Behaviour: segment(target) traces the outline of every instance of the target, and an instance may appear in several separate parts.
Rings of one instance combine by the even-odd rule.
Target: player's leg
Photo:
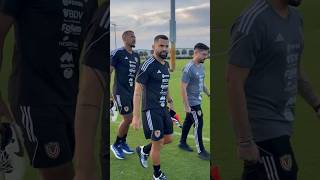
[[[187,141],[187,137],[192,125],[193,125],[194,122],[193,121],[192,114],[187,112],[186,115],[184,123],[183,122],[182,132],[179,145],[177,146],[183,150],[191,152],[193,151],[191,147],[188,145],[186,141]]]
[[[165,134],[163,140],[164,138],[164,145],[172,143],[173,139],[172,135],[170,134],[166,135]]]
[[[43,180],[54,180],[58,179],[65,180],[72,180],[74,176],[74,171],[73,166],[71,162],[69,162],[62,165],[56,167],[46,168],[39,168],[40,176],[41,176]]]
[[[130,125],[132,121],[132,113],[128,114],[125,114],[121,117],[124,117],[119,126],[117,137],[115,143],[116,144],[121,144],[122,149],[124,153],[129,154],[133,154],[134,152],[128,145],[126,140]]]
[[[123,120],[121,122],[119,126],[118,131],[117,137],[119,137],[120,141],[122,140],[126,140],[127,135],[130,125],[132,121],[132,113],[128,114],[122,115]]]
[[[148,166],[148,157],[149,157],[152,146],[152,145],[151,141],[149,144],[142,146],[137,146],[136,149],[137,154],[139,158],[139,161],[141,165],[143,168],[147,168]],[[150,110],[146,111],[143,111],[142,114],[142,122],[144,133],[146,139],[150,139],[151,138],[152,130],[153,128],[152,123],[149,123],[151,118],[150,111]]]
[[[152,145],[151,153],[151,157],[153,164],[154,173],[153,175],[153,179],[167,179],[165,175],[161,170],[160,165],[160,153],[163,146],[172,142],[173,138],[172,139],[173,130],[173,126],[170,115],[169,111],[166,109],[162,109],[160,113],[158,113],[158,116],[162,119],[158,119],[157,123],[155,122],[154,121],[155,125],[154,130],[151,135]]]
[[[153,177],[154,179],[158,178],[163,174],[160,168],[160,152],[164,144],[164,138],[163,138],[159,140],[152,140],[152,146],[150,154],[153,165],[154,173],[153,172]]]
[[[132,121],[132,104],[131,100],[127,99],[127,100],[121,96],[119,95],[114,95],[114,98],[120,114],[122,115],[123,119],[119,125],[117,136],[115,142],[111,145],[111,149],[117,159],[123,159],[125,158],[124,153],[129,154],[131,154],[135,152],[127,145],[126,140],[127,135],[130,125]]]
[[[72,163],[74,148],[74,139],[71,140],[70,133],[73,134],[72,129],[68,128],[70,122],[74,120],[74,107],[69,108],[67,107],[60,108],[53,106],[40,107],[20,106],[20,116],[18,119],[19,124],[24,135],[26,149],[32,166],[38,169],[40,175],[43,180],[51,180],[55,179],[68,180],[72,180],[74,175]]]
[[[199,157],[200,158],[204,160],[210,160],[210,155],[205,149],[203,143],[202,133],[203,127],[203,115],[202,110],[199,104],[198,106],[194,106],[192,111],[192,115],[194,122],[194,132],[195,142],[197,150]]]

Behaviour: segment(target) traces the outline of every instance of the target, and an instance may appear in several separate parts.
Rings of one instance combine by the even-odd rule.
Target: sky
[[[136,36],[136,49],[151,49],[154,36],[158,34],[164,34],[169,37],[170,4],[170,0],[110,0],[111,12],[111,21],[110,25],[111,29],[110,43],[111,49],[115,49],[115,36],[116,40],[117,48],[123,46],[121,36],[124,31],[129,29],[134,31]],[[176,48],[192,48],[196,43],[201,42],[207,44],[209,47],[210,37],[210,0],[176,0],[176,26],[177,30],[176,37]],[[114,24],[116,24],[116,33],[114,30]]]

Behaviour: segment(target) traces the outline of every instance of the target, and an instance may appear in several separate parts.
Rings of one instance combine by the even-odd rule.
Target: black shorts
[[[121,115],[125,115],[129,114],[133,112],[133,101],[132,96],[127,96],[116,94],[113,95],[113,96],[119,112]]]
[[[173,133],[173,125],[169,112],[166,108],[162,108],[160,109],[153,109],[147,110],[142,112],[142,120],[145,137],[146,139],[150,139],[154,141],[158,141],[163,138],[164,135],[168,135]]]
[[[74,128],[75,106],[63,106],[49,105],[47,106],[19,106],[15,114],[18,124],[22,130],[26,149],[29,156],[30,161],[31,165],[35,168],[46,168],[55,167],[66,163],[71,162],[74,154]]]
[[[297,178],[298,167],[291,147],[290,140],[290,136],[281,136],[281,137],[261,142],[256,142],[260,150],[260,162],[254,164],[247,162],[244,163],[244,168],[242,180],[296,180]]]

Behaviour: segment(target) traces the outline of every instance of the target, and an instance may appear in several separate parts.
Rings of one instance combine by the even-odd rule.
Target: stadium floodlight
[[[175,11],[175,0],[171,0],[171,10],[170,27],[170,41],[171,45],[170,50],[170,70],[171,72],[175,70],[176,51],[176,28]]]

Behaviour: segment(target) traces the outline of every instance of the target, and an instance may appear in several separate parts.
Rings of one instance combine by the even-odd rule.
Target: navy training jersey
[[[110,29],[109,22],[110,12],[107,3],[104,3],[98,10],[95,14],[90,26],[87,37],[87,42],[85,54],[84,64],[88,66],[99,70],[104,73],[107,73],[108,64],[107,60],[110,55],[109,52],[109,47],[110,35],[109,37]]]
[[[5,14],[9,15],[15,19],[15,45],[13,59],[13,68],[9,83],[9,99],[12,104],[39,105],[48,104],[71,105],[75,104],[78,90],[79,68],[79,59],[87,27],[97,6],[97,0],[56,0],[52,1],[44,0],[30,0],[26,1],[20,0],[0,0],[0,11]]]
[[[145,111],[150,109],[165,108],[167,105],[167,96],[169,88],[169,78],[170,80],[169,65],[165,60],[165,64],[162,64],[158,61],[152,56],[143,63],[137,76],[136,81],[144,86],[142,94],[142,110]]]
[[[140,65],[140,58],[138,54],[139,53],[134,52],[130,53],[124,48],[120,48],[115,50],[111,53],[111,66],[113,66],[115,70],[114,82],[113,89],[113,93],[119,95],[123,96],[127,96],[131,98],[133,97],[135,81],[136,75]]]

